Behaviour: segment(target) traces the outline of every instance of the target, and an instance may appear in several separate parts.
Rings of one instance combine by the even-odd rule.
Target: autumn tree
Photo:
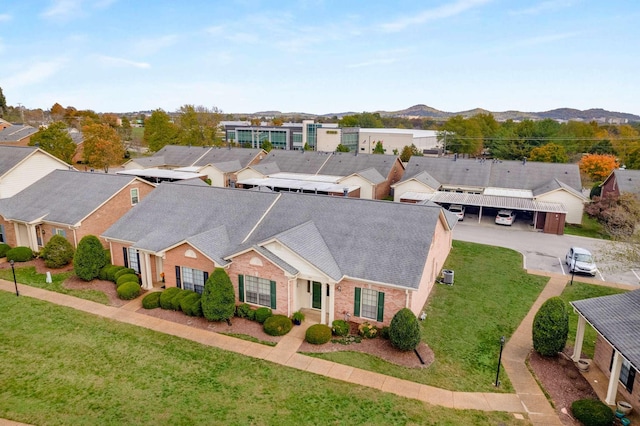
[[[179,144],[184,145],[204,146],[213,145],[221,145],[221,141],[217,141],[217,130],[220,120],[220,111],[216,108],[210,109],[203,106],[187,105],[181,107],[178,112],[178,119],[179,133],[178,138]]]
[[[65,123],[58,121],[51,124],[46,128],[41,129],[31,137],[29,145],[34,146],[38,146],[45,151],[66,162],[67,163],[71,163],[77,147],[70,136]]]
[[[564,163],[568,162],[568,157],[564,148],[564,147],[554,143],[549,143],[539,147],[534,148],[531,150],[529,159],[533,161],[555,163]]]
[[[143,140],[151,152],[155,152],[167,145],[176,143],[177,133],[177,128],[171,120],[168,114],[161,109],[159,109],[152,112],[151,116],[144,121],[144,135]]]
[[[50,113],[52,120],[57,121],[62,121],[65,115],[66,111],[64,107],[58,103],[56,103],[50,108]]]
[[[588,215],[597,219],[603,226],[606,232],[611,236],[617,239],[627,239],[633,236],[636,224],[640,221],[640,203],[634,194],[622,192],[619,196],[611,193],[601,197],[594,197],[592,202],[585,206],[585,211]]]
[[[84,160],[90,165],[94,167],[103,169],[107,173],[111,164],[118,164],[122,161],[124,154],[124,147],[118,133],[108,125],[103,123],[92,123],[87,125],[83,126],[82,130],[84,135]]]
[[[284,120],[280,117],[276,117],[272,119],[272,125],[276,127],[280,127],[284,124]]]
[[[414,144],[411,144],[411,146],[404,146],[402,151],[400,154],[400,158],[402,162],[408,162],[412,156],[421,156],[423,155]]]
[[[613,170],[619,166],[618,161],[615,156],[602,154],[588,154],[583,156],[579,163],[579,169],[583,174],[593,181],[603,181]]]

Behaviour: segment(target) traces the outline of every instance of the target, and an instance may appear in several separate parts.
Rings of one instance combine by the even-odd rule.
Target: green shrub
[[[543,303],[536,314],[534,318],[532,333],[534,350],[543,356],[555,356],[564,349],[567,339],[569,326],[568,321],[568,312],[564,301],[559,297],[552,297]]]
[[[407,308],[403,308],[394,315],[391,322],[388,333],[391,344],[396,348],[402,351],[411,351],[417,347],[421,340],[421,334],[420,325],[417,318],[413,312]]]
[[[364,337],[365,338],[372,338],[376,337],[378,331],[376,327],[367,322],[366,322],[359,324],[358,328],[360,336]]]
[[[252,310],[249,304],[244,303],[239,305],[236,308],[236,315],[240,318],[248,318],[249,316],[249,312]]]
[[[141,289],[140,285],[136,282],[125,282],[117,288],[117,294],[120,299],[127,300],[134,299],[141,294]]]
[[[281,336],[286,334],[292,329],[293,325],[292,320],[288,317],[284,315],[272,315],[265,320],[263,326],[265,333],[266,333],[272,336]]]
[[[6,252],[7,261],[22,262],[26,262],[33,259],[34,255],[32,250],[28,247],[24,246],[20,246],[11,249]]]
[[[192,294],[188,294],[181,300],[180,307],[181,309],[186,315],[196,317],[201,317],[203,316],[201,304],[201,295],[195,292]]]
[[[348,335],[350,330],[350,327],[348,322],[344,320],[334,320],[332,323],[332,330],[333,334],[337,336],[344,337]]]
[[[6,253],[12,248],[7,244],[3,243],[0,243],[0,258],[2,258],[6,257]]]
[[[137,272],[134,270],[130,268],[122,267],[114,273],[114,277],[116,281],[121,276],[126,274],[130,274],[137,275]]]
[[[256,310],[252,309],[251,308],[248,312],[247,320],[248,319],[252,321],[255,321],[256,319]]]
[[[599,400],[585,399],[574,401],[571,406],[572,415],[586,426],[605,426],[612,425],[614,420],[614,412],[605,404]]]
[[[191,315],[192,304],[195,299],[200,300],[200,295],[194,291],[190,290],[184,290],[178,294],[172,299],[171,304],[173,305],[178,298],[179,303],[179,307],[175,310],[180,310],[187,315],[193,316],[195,315]]]
[[[154,309],[159,307],[161,292],[152,292],[148,294],[142,299],[142,304],[143,308],[148,309]]]
[[[211,321],[217,321],[228,320],[233,317],[235,310],[235,293],[233,285],[226,271],[222,268],[215,268],[205,284],[201,300],[202,309],[204,317]]]
[[[116,281],[116,286],[119,287],[123,284],[128,282],[132,282],[139,283],[139,279],[137,275],[131,274],[124,274],[119,277]]]
[[[80,278],[86,281],[90,281],[98,277],[100,271],[107,263],[104,247],[98,238],[93,235],[87,235],[81,239],[79,243],[73,259],[74,269],[75,274]]]
[[[264,323],[266,319],[273,315],[272,311],[270,308],[266,307],[259,307],[255,312],[255,320],[260,323],[262,324]]]
[[[171,299],[175,296],[182,291],[180,288],[175,287],[172,287],[165,289],[162,293],[160,297],[160,306],[162,309],[166,309],[170,310],[171,308]]]
[[[50,268],[60,268],[69,264],[73,259],[74,253],[74,249],[70,242],[67,239],[60,235],[54,235],[41,251],[40,255],[44,260],[45,265]]]
[[[331,340],[332,334],[331,328],[324,324],[316,324],[309,327],[306,332],[305,336],[305,340],[309,343],[314,344],[323,344],[328,342]]]
[[[183,289],[182,291],[178,293],[172,298],[170,302],[171,308],[172,310],[179,311],[181,310],[181,301],[190,294],[191,294],[191,290],[185,290]]]
[[[114,265],[109,265],[111,266],[107,266],[106,273],[106,279],[115,283],[116,281],[115,274],[119,271],[126,268],[124,266]]]
[[[98,279],[103,280],[108,280],[108,274],[107,276],[109,269],[114,265],[109,265],[105,265],[105,266],[99,270]]]

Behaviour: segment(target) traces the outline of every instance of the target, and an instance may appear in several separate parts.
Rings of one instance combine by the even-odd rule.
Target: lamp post
[[[574,285],[573,284],[575,273],[575,265],[574,267],[571,271],[571,280],[570,285]]]
[[[500,350],[498,363],[497,367],[497,371],[495,383],[495,385],[497,388],[500,384],[499,378],[501,361],[502,354],[505,341],[505,337],[503,335],[500,339]]]
[[[14,266],[14,259],[10,260],[11,270],[12,268],[13,277],[15,288],[16,296],[19,296],[19,292],[18,290],[16,278]]]

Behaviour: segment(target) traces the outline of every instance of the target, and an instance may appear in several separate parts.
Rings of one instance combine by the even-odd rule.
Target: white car
[[[457,216],[459,221],[463,221],[464,220],[465,208],[463,205],[454,204],[450,205],[450,206],[448,210],[453,213]]]
[[[515,213],[511,210],[499,210],[499,211],[496,217],[495,222],[497,224],[511,226],[515,219]]]
[[[577,247],[571,247],[565,257],[565,261],[571,273],[582,273],[596,276],[597,271],[597,267],[590,252],[585,249]]]

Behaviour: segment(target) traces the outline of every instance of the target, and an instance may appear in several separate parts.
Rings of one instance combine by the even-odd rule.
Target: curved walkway
[[[198,329],[135,312],[141,307],[141,297],[120,308],[113,307],[34,287],[19,284],[20,295],[35,298],[89,313],[187,339],[211,346],[339,380],[372,388],[436,405],[457,409],[468,409],[510,412],[520,418],[520,413],[527,413],[533,425],[563,425],[526,366],[525,361],[531,348],[531,333],[533,318],[541,304],[550,297],[559,295],[568,281],[566,276],[551,276],[550,280],[519,327],[507,342],[503,352],[502,363],[515,389],[516,394],[468,392],[455,392],[392,377],[296,353],[304,338],[309,322],[292,330],[274,347],[251,342],[205,330]],[[13,282],[0,280],[0,290],[15,292]]]

